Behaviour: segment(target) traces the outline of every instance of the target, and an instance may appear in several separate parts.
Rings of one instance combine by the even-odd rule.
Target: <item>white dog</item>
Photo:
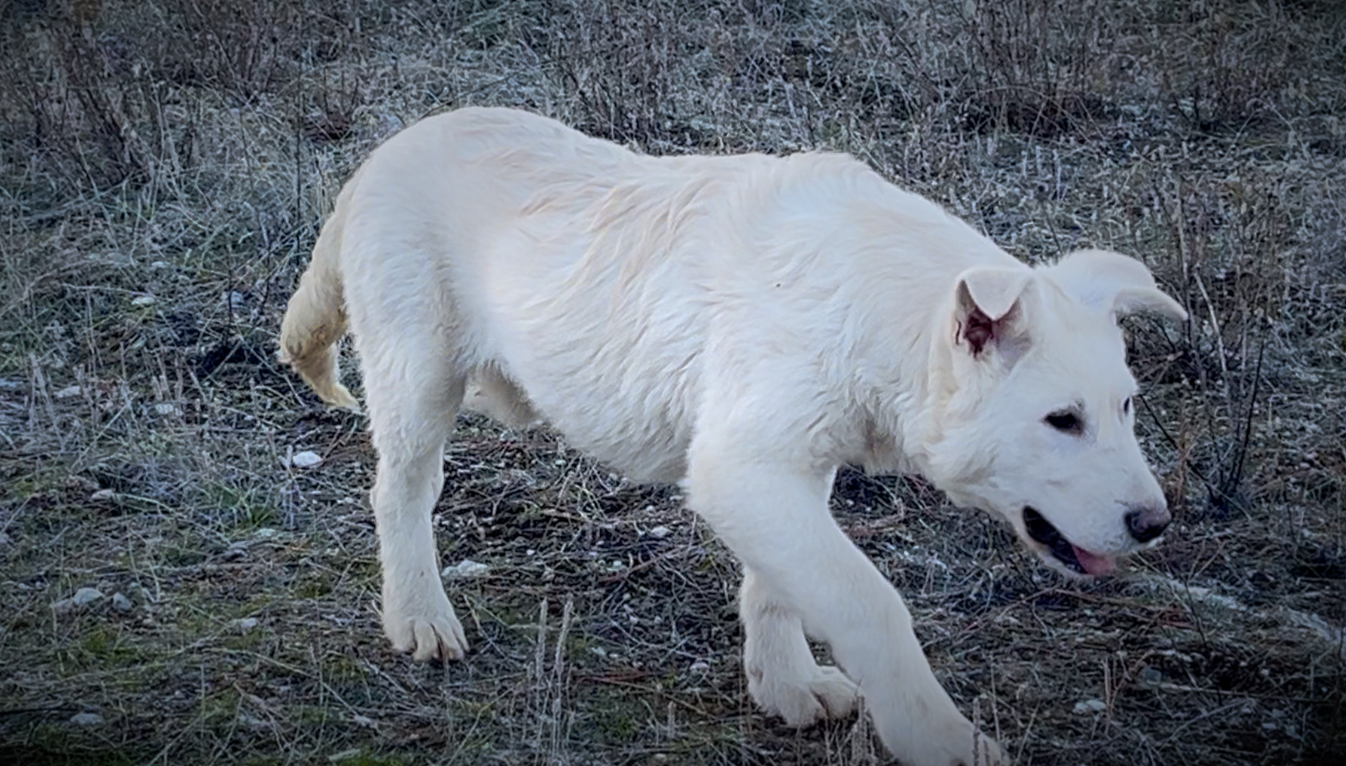
[[[1028,267],[932,203],[894,187],[861,163],[840,154],[648,158],[521,110],[467,108],[421,121],[379,147],[344,187],[284,318],[280,355],[329,403],[355,408],[357,402],[339,382],[333,345],[349,326],[361,363],[378,467],[372,496],[383,568],[383,624],[394,647],[421,659],[462,657],[468,642],[441,583],[430,514],[443,485],[443,447],[470,386],[484,408],[514,421],[546,420],[572,444],[639,481],[682,483],[689,501],[744,564],[741,604],[749,693],[762,708],[797,726],[848,713],[862,694],[885,747],[913,766],[1002,763],[1000,750],[960,713],[927,664],[901,596],[834,523],[827,505],[834,474],[842,463],[923,474],[958,503],[999,514],[1049,565],[1084,576],[1109,573],[1116,558],[1155,540],[1169,520],[1165,499],[1133,435],[1135,382],[1125,363],[1119,316],[1144,309],[1181,320],[1186,314],[1137,260],[1104,251],[1077,252],[1050,266]],[[841,669],[817,665],[805,635],[828,642]]]

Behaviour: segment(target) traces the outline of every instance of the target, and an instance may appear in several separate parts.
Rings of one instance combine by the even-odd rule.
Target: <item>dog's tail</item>
[[[338,359],[334,346],[346,332],[347,323],[339,259],[351,191],[355,184],[352,180],[340,193],[333,213],[322,228],[312,253],[310,263],[289,303],[281,326],[279,360],[293,368],[326,403],[358,411],[360,406],[348,389],[339,382]]]

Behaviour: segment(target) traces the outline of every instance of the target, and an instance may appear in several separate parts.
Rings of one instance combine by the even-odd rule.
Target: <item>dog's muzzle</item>
[[[1031,507],[1024,507],[1023,518],[1027,535],[1036,542],[1046,546],[1051,555],[1071,572],[1087,576],[1100,576],[1112,574],[1115,568],[1114,557],[1094,554],[1073,544],[1037,510]]]

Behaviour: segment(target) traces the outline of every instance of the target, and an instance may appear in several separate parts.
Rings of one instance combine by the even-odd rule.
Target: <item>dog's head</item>
[[[1158,289],[1148,269],[1137,260],[1114,253],[1080,250],[1047,267],[975,267],[961,274],[939,322],[932,360],[934,439],[926,448],[931,477],[956,503],[986,509],[1008,520],[1020,538],[1052,567],[1072,575],[1105,575],[1114,571],[1116,558],[1154,542],[1170,521],[1166,500],[1138,445],[1134,432],[1136,382],[1126,364],[1124,337],[1117,320],[1128,313],[1151,312],[1181,320],[1187,317],[1181,305]]]

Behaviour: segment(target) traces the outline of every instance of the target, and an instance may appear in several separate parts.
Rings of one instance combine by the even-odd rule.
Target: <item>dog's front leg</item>
[[[935,678],[912,629],[910,614],[897,592],[839,528],[827,510],[832,470],[791,463],[790,458],[761,456],[761,441],[739,445],[727,428],[721,433],[702,431],[691,451],[686,487],[691,506],[711,524],[720,537],[781,602],[801,618],[806,632],[827,642],[847,676],[858,684],[884,745],[909,766],[977,766],[1002,763],[1000,751],[990,739],[976,732]]]
[[[765,711],[780,716],[790,726],[805,727],[827,717],[839,718],[848,715],[854,708],[859,692],[858,687],[837,668],[818,665],[811,651],[799,616],[789,604],[771,589],[764,579],[749,567],[744,567],[744,577],[739,599],[739,609],[744,632],[743,664],[751,697]]]

